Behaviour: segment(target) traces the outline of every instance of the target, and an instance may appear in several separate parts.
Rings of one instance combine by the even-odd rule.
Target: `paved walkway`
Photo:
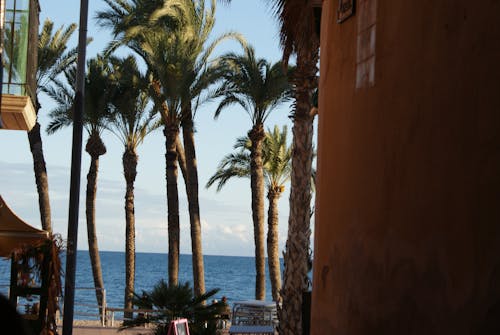
[[[120,332],[118,327],[107,327],[85,326],[73,326],[73,335],[113,335],[117,334],[124,335],[129,335],[148,334],[152,332],[153,328],[140,328],[126,329]]]
[[[118,332],[119,328],[113,327],[109,327],[103,328],[105,327],[85,326],[73,326],[73,334],[76,335],[116,335],[114,334],[127,335],[152,334],[153,328],[140,328],[128,329]],[[230,330],[226,329],[224,330],[218,330],[216,335],[228,335]]]

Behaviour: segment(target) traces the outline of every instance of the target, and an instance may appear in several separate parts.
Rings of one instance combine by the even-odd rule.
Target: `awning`
[[[30,245],[37,246],[49,237],[49,232],[35,228],[26,223],[13,212],[6,204],[0,195],[0,257],[9,257],[14,249],[18,248],[24,245]]]

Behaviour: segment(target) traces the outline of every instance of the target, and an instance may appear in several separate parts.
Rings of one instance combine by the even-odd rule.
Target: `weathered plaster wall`
[[[367,8],[376,0],[359,0],[357,14],[340,25],[335,21],[337,0],[324,1],[322,27],[320,104],[314,276],[312,318],[312,334],[500,334],[500,18],[500,0],[471,1],[467,0],[420,1],[380,0],[375,4],[374,36],[366,24]],[[359,68],[371,58],[375,61],[373,69]],[[371,32],[363,35],[359,27]]]

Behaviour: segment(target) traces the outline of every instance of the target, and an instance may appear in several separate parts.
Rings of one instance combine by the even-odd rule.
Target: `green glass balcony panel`
[[[29,4],[30,0],[7,0],[5,8],[8,10],[16,9],[17,10],[28,10],[29,8]]]
[[[3,90],[2,92],[10,94],[22,95],[26,94],[27,69],[29,34],[29,0],[7,0],[6,5],[5,26],[3,39],[4,43],[4,53]]]
[[[4,82],[2,90],[3,94],[21,95],[25,95],[26,91],[25,85],[23,84],[5,84]]]
[[[9,25],[13,20],[14,22],[14,14],[12,10],[8,10],[10,11],[6,11],[5,16],[5,25],[8,26],[9,26]]]

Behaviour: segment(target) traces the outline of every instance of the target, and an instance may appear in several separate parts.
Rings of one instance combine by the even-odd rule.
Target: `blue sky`
[[[223,156],[231,151],[236,138],[246,134],[251,124],[247,114],[238,107],[229,108],[222,113],[218,120],[212,119],[216,105],[209,104],[199,109],[196,118],[196,139],[200,186],[200,208],[202,223],[204,254],[227,255],[254,255],[253,232],[250,205],[250,188],[248,179],[230,181],[221,192],[216,193],[215,188],[207,190],[204,186]],[[139,252],[167,252],[167,216],[164,155],[165,151],[164,138],[160,130],[151,134],[139,148],[138,174],[135,185],[136,247]],[[125,183],[122,171],[121,158],[124,148],[115,136],[108,133],[103,135],[108,153],[101,157],[98,184],[96,213],[99,245],[101,250],[123,251],[125,231],[124,201]],[[0,193],[15,212],[32,225],[40,227],[37,197],[32,164],[26,132],[0,131]],[[243,34],[249,43],[255,47],[257,56],[275,62],[281,58],[281,52],[278,46],[278,29],[265,0],[234,0],[230,6],[217,5],[217,22],[212,37],[228,31],[237,31]],[[45,157],[47,164],[54,230],[65,238],[67,233],[67,223],[72,132],[69,128],[52,135],[42,134]],[[64,4],[56,0],[40,0],[42,12],[40,18],[41,24],[47,17],[54,21],[56,27],[79,21],[80,0],[65,0]],[[98,27],[94,19],[95,11],[104,8],[104,1],[90,0],[88,36],[94,39],[87,49],[87,58],[94,56],[104,48],[111,37],[105,29]],[[179,180],[181,224],[181,253],[190,253],[189,222],[184,184],[181,176]],[[84,207],[86,176],[89,164],[88,156],[84,151],[82,162],[82,173],[78,249],[87,249],[85,215]],[[289,185],[280,201],[280,250],[283,250],[286,237]],[[288,125],[290,133],[292,126],[289,118],[290,106],[284,105],[272,113],[265,126]],[[49,121],[46,115],[55,105],[47,98],[43,98],[39,120],[44,130]],[[238,50],[235,44],[225,44],[217,51]],[[77,45],[77,32],[70,46]]]

